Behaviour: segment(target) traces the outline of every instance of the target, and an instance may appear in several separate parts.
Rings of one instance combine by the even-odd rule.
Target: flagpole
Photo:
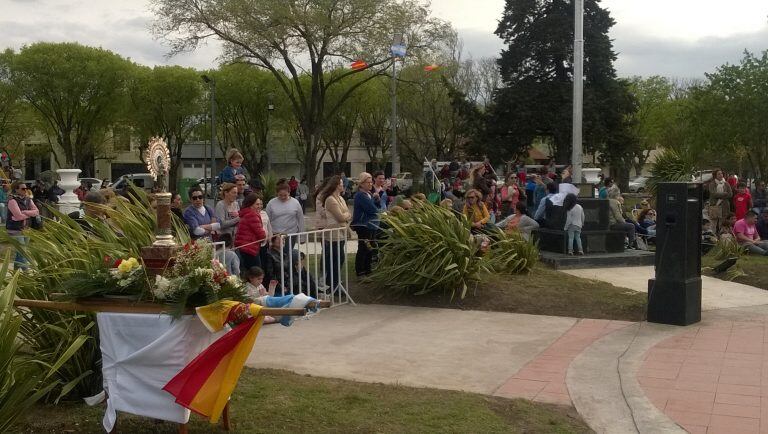
[[[574,38],[574,51],[573,70],[574,74],[573,89],[573,114],[572,137],[572,178],[575,183],[582,183],[582,166],[583,152],[582,148],[583,92],[583,72],[584,50],[583,22],[584,10],[584,0],[574,0],[574,14],[575,19]]]

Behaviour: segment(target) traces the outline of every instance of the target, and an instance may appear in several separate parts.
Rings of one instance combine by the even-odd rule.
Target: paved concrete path
[[[768,304],[768,292],[759,288],[706,276],[702,276],[702,310],[708,310],[763,305]],[[607,268],[588,269],[562,270],[562,272],[579,277],[608,282],[620,287],[624,287],[642,292],[647,292],[648,279],[654,277],[654,266],[645,267]]]
[[[601,433],[733,432],[737,433],[768,432],[768,295],[761,289],[705,278],[703,322],[688,327],[504,313],[375,305],[340,306],[322,312],[308,320],[299,320],[290,328],[265,326],[248,361],[248,366],[285,369],[300,373],[362,381],[458,390],[574,406],[592,428]],[[602,280],[641,291],[641,283],[651,275],[653,267],[635,267],[630,269],[574,270],[569,274]]]
[[[247,363],[251,367],[287,369],[298,373],[370,382],[379,382],[467,391],[486,394],[492,394],[527,363],[541,353],[576,323],[577,319],[505,313],[376,305],[338,306],[307,319],[296,321],[289,329],[276,325],[265,326],[260,333],[253,352]]]

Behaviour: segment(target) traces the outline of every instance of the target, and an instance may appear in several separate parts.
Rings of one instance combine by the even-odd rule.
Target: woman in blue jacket
[[[350,227],[358,234],[358,250],[355,261],[355,271],[358,276],[363,276],[371,273],[371,268],[375,245],[375,241],[379,226],[378,210],[371,194],[373,179],[371,173],[363,172],[358,176],[358,190],[354,195],[353,216]]]

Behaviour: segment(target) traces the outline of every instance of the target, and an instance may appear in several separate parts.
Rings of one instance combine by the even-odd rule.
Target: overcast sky
[[[726,62],[737,63],[745,48],[756,53],[768,49],[768,0],[604,0],[600,3],[610,11],[617,23],[611,33],[618,56],[616,66],[620,76],[641,75],[661,75],[673,77],[700,77]],[[0,48],[8,47],[17,48],[36,41],[77,41],[84,44],[102,46],[142,64],[179,64],[201,68],[214,67],[219,51],[215,43],[191,53],[166,59],[167,47],[152,39],[147,29],[153,18],[144,0],[0,0]],[[498,55],[503,45],[493,33],[504,6],[504,0],[432,0],[432,9],[435,15],[451,22],[459,30],[467,54],[475,58]]]

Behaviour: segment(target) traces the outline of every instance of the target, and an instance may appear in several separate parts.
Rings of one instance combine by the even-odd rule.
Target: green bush
[[[464,298],[469,290],[476,288],[481,272],[525,273],[531,269],[538,259],[538,251],[535,246],[516,235],[508,235],[500,232],[492,234],[490,238],[473,236],[470,231],[471,225],[465,217],[447,209],[427,203],[421,203],[410,211],[393,214],[382,214],[385,237],[379,242],[378,262],[371,278],[391,291],[420,295],[435,291],[440,291]],[[488,253],[482,254],[481,247],[484,239],[491,241]]]

